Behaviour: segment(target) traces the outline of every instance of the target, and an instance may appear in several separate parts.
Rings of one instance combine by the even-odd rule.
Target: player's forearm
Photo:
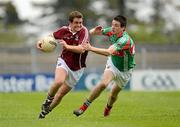
[[[66,49],[75,53],[79,53],[80,54],[85,52],[85,49],[80,45],[77,46],[67,45]]]
[[[91,51],[98,54],[106,56],[112,55],[111,54],[108,49],[99,48],[93,47],[91,47],[90,50]]]
[[[91,28],[93,29],[89,30],[90,35],[95,35],[96,33],[95,32],[95,28]]]

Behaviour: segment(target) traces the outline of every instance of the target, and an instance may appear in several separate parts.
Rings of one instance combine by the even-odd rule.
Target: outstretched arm
[[[91,51],[97,54],[103,55],[106,56],[112,55],[111,54],[108,49],[101,48],[91,47],[92,48],[88,51]]]
[[[90,43],[88,43],[84,45],[83,46],[86,50],[94,52],[94,53],[106,56],[113,55],[115,51],[115,49],[113,45],[108,48],[109,49],[99,48],[95,47],[90,45]]]

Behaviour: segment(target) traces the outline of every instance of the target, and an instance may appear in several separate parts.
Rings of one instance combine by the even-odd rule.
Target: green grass
[[[0,93],[0,127],[179,127],[180,123],[180,92],[131,92],[123,91],[119,96],[119,97],[113,108],[110,116],[106,118],[103,117],[103,110],[108,94],[107,92],[102,93],[102,94],[90,107],[83,115],[79,117],[75,117],[72,113],[73,110],[79,107],[82,103],[85,97],[89,96],[89,92],[72,92],[67,95],[62,101],[62,103],[43,120],[38,120],[37,118],[40,111],[40,106],[44,99],[47,93],[36,93],[38,92],[30,93]]]

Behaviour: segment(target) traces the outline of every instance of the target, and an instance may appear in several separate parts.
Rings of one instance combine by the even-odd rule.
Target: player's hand
[[[112,45],[108,48],[108,52],[109,51],[111,55],[116,55],[117,53],[117,51],[116,51],[114,46]]]
[[[90,51],[92,46],[91,46],[89,42],[84,43],[82,44],[83,48],[87,51]]]
[[[61,46],[65,49],[69,48],[68,47],[68,44],[63,40],[59,40]]]
[[[36,44],[37,49],[41,50],[42,51],[43,51],[42,46],[42,40],[39,40]]]
[[[102,31],[103,27],[101,26],[97,26],[95,27],[88,32],[92,35],[101,35],[102,33]]]
[[[100,31],[104,28],[101,26],[96,26],[95,29],[95,31]]]

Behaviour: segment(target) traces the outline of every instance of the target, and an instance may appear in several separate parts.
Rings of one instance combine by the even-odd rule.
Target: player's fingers
[[[86,44],[82,43],[82,44],[78,46],[81,46],[82,48],[86,48]]]
[[[42,48],[42,42],[40,41],[38,41],[36,45],[37,48],[40,49]]]
[[[82,45],[84,49],[88,51],[90,49],[91,45],[88,43]]]
[[[67,43],[62,39],[60,39],[59,42],[62,43]]]
[[[63,40],[59,40],[59,42],[61,46],[65,46],[66,44],[67,43]]]
[[[98,30],[102,30],[102,26],[98,26],[94,29]]]
[[[42,47],[42,43],[44,43],[42,41],[38,41],[36,45],[37,49],[42,50],[40,51],[44,51]]]
[[[112,44],[108,49],[108,51],[111,53],[109,54],[114,54],[116,51],[114,46]]]

